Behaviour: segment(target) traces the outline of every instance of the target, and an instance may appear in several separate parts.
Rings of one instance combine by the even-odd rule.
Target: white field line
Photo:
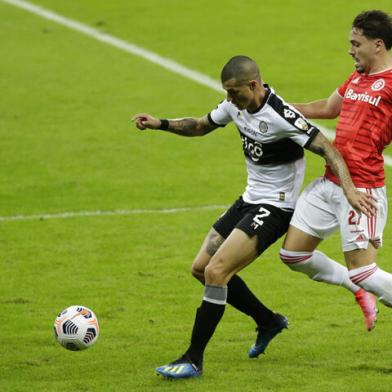
[[[168,58],[163,57],[155,53],[131,43],[100,31],[89,26],[60,15],[54,12],[26,1],[20,0],[0,0],[1,1],[17,7],[64,26],[124,51],[144,59],[195,82],[206,86],[222,94],[223,90],[219,82],[195,70],[190,69]],[[0,221],[43,219],[62,218],[81,216],[114,215],[121,215],[141,213],[156,213],[160,211],[163,213],[186,211],[191,210],[179,208],[178,209],[158,210],[133,210],[77,212],[68,212],[60,214],[47,214],[27,216],[0,217]],[[328,138],[334,139],[334,131],[325,127],[319,126]],[[392,166],[392,157],[384,155],[385,165]],[[220,206],[207,206],[202,208],[220,208]]]
[[[185,212],[205,211],[214,210],[222,210],[228,208],[228,206],[222,205],[210,205],[206,206],[185,207],[179,208],[153,209],[143,209],[123,210],[101,211],[102,210],[92,211],[68,212],[61,213],[28,215],[4,216],[0,216],[0,222],[23,221],[45,220],[52,219],[62,219],[80,217],[110,216],[133,215],[137,215],[150,214],[154,215],[159,214],[171,214]]]
[[[25,10],[44,18],[67,27],[97,40],[144,59],[177,74],[194,81],[199,84],[204,85],[220,93],[225,93],[219,82],[206,75],[194,70],[188,68],[168,58],[163,57],[146,49],[98,30],[89,26],[58,14],[54,12],[26,1],[20,0],[0,0],[1,1]],[[334,139],[334,131],[325,127],[319,126],[322,130],[330,139]],[[385,165],[392,166],[392,157],[386,155],[384,157]]]
[[[62,16],[54,12],[26,1],[18,0],[0,0],[11,5],[15,6],[30,12],[48,20],[52,21],[112,46],[156,64],[172,72],[211,88],[221,93],[223,92],[221,85],[210,77],[199,72],[188,68],[170,59],[161,56],[155,53],[141,47],[100,31],[87,25]]]

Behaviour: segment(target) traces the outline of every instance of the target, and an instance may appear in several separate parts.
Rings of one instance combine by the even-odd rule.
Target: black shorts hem
[[[258,255],[279,239],[282,235],[286,233],[294,210],[282,209],[272,205],[264,203],[260,204],[245,203],[241,197],[233,203],[233,205],[214,223],[213,227],[223,238],[227,238],[235,227],[247,234],[250,238],[257,235],[258,239]]]

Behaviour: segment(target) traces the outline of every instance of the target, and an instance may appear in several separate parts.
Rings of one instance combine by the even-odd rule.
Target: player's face
[[[350,33],[350,46],[349,53],[353,58],[355,62],[355,68],[359,73],[370,72],[375,61],[375,57],[377,50],[377,46],[375,40],[369,39],[363,35],[360,29],[353,28]]]
[[[227,100],[232,103],[240,110],[246,109],[250,107],[254,101],[254,89],[252,89],[250,83],[243,83],[239,84],[235,79],[231,79],[223,83],[223,87],[227,93]]]

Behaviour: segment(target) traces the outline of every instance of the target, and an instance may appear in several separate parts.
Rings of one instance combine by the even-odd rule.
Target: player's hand
[[[373,196],[369,194],[360,191],[355,189],[346,195],[348,201],[354,209],[358,212],[363,213],[367,216],[370,217],[375,215],[377,211],[377,202],[376,204],[377,199]]]
[[[150,129],[157,129],[160,127],[161,123],[160,119],[158,119],[148,114],[144,113],[140,113],[134,115],[131,120],[135,123],[136,127],[141,130]]]

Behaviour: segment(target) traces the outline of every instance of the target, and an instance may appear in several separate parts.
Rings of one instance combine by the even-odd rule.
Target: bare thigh
[[[322,240],[309,234],[308,234],[301,230],[295,227],[290,225],[282,246],[285,250],[297,252],[303,251],[304,252],[313,252],[317,247]]]
[[[212,257],[217,251],[224,241],[224,238],[213,228],[211,228],[204,241],[201,247],[192,264],[192,275],[204,284],[204,272],[206,267],[209,263]]]
[[[250,237],[244,232],[238,229],[234,229],[229,236],[218,249],[208,264],[205,269],[205,284],[222,286],[227,284],[231,277],[252,262],[258,256],[258,252],[257,248],[258,240],[257,236]]]

